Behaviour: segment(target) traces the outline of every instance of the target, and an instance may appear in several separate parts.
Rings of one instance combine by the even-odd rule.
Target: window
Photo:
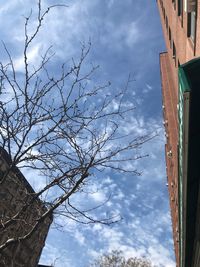
[[[178,0],[178,16],[181,16],[182,15],[183,7],[183,0]]]
[[[172,2],[174,5],[174,9],[176,9],[176,1],[174,0],[172,0]]]
[[[191,11],[193,12],[188,13],[188,37],[190,37],[194,43],[195,38],[196,28],[196,11]]]
[[[190,37],[193,42],[195,41],[196,29],[196,17],[197,5],[197,1],[192,0],[194,1],[189,1],[187,6],[188,18],[188,28],[187,33],[189,38]]]
[[[175,66],[176,64],[176,48],[174,43],[173,41],[172,51],[173,55],[172,53],[173,57],[173,58],[175,62]]]
[[[168,17],[166,15],[166,28],[168,32]]]
[[[171,38],[172,40],[171,35],[171,28],[169,26],[169,37],[170,47],[171,49]]]

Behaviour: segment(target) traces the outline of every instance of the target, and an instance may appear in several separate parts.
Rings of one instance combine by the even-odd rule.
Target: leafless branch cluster
[[[52,74],[49,65],[53,60],[54,54],[50,53],[53,48],[49,47],[34,67],[28,56],[28,53],[41,29],[43,21],[50,10],[59,5],[51,6],[42,12],[41,0],[39,0],[37,22],[35,30],[30,34],[28,29],[31,22],[32,14],[25,18],[25,40],[23,54],[23,63],[24,69],[23,73],[17,71],[15,65],[12,54],[7,48],[6,44],[3,44],[8,57],[8,63],[0,63],[0,146],[7,151],[11,160],[9,166],[1,176],[0,182],[2,186],[13,168],[29,168],[40,173],[39,179],[46,178],[46,185],[39,192],[31,193],[31,197],[20,208],[16,213],[8,218],[4,217],[0,226],[0,231],[9,225],[14,224],[37,198],[46,195],[46,208],[43,213],[38,215],[26,234],[8,239],[0,247],[0,252],[14,242],[25,239],[33,234],[44,220],[55,212],[82,223],[99,222],[106,224],[113,223],[117,218],[93,218],[90,212],[94,209],[80,209],[73,203],[72,196],[83,191],[96,172],[102,172],[108,168],[118,172],[129,172],[138,175],[136,168],[128,169],[126,164],[142,157],[133,152],[153,136],[148,135],[136,137],[124,136],[120,129],[120,122],[132,112],[133,108],[127,108],[123,104],[124,96],[129,85],[130,79],[122,90],[114,95],[110,93],[110,83],[102,85],[94,85],[92,78],[99,66],[90,65],[90,69],[84,67],[92,44],[82,44],[79,58],[72,58],[70,65],[68,62],[56,67],[56,74]],[[117,108],[113,109],[113,101],[117,104]]]
[[[116,250],[114,250],[107,254],[105,254],[96,259],[90,266],[91,267],[157,267],[152,265],[151,261],[146,258],[142,257],[141,258],[137,257],[126,259],[125,258],[123,255],[122,251]]]

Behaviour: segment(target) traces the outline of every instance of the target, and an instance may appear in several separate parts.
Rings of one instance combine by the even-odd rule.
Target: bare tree
[[[31,206],[36,199],[41,198],[45,201],[46,208],[32,220],[25,234],[10,237],[0,245],[0,252],[14,243],[19,242],[32,236],[42,222],[54,213],[85,224],[99,222],[105,224],[110,224],[117,221],[120,217],[97,218],[92,216],[93,207],[85,210],[74,204],[73,199],[73,194],[82,194],[98,171],[103,177],[105,169],[111,169],[116,172],[129,173],[136,175],[141,175],[135,168],[127,165],[134,166],[132,162],[143,157],[138,154],[138,149],[143,143],[152,138],[151,134],[143,136],[128,136],[123,134],[120,123],[133,112],[133,107],[129,108],[123,103],[125,95],[131,81],[129,77],[124,89],[114,94],[110,94],[110,83],[102,85],[93,85],[92,78],[98,67],[92,65],[85,67],[91,44],[82,44],[79,58],[72,58],[71,63],[67,62],[57,67],[59,74],[52,73],[50,66],[53,61],[52,46],[47,49],[35,67],[28,56],[34,41],[41,29],[43,21],[52,8],[56,8],[61,5],[50,6],[44,11],[42,7],[41,0],[38,0],[37,24],[34,30],[29,33],[29,25],[31,24],[32,14],[25,18],[25,39],[23,53],[23,61],[24,71],[19,73],[16,69],[12,53],[4,43],[3,45],[8,57],[7,63],[0,62],[0,146],[9,154],[9,167],[2,173],[0,181],[1,185],[6,181],[10,173],[17,168],[21,169],[28,168],[39,174],[38,180],[45,178],[47,184],[37,192],[26,192],[29,197],[12,216],[4,216],[0,225],[0,232],[22,220],[23,216]]]
[[[151,261],[146,258],[140,258],[136,257],[127,259],[125,259],[122,252],[117,250],[115,250],[110,253],[102,255],[91,264],[90,267],[157,267],[152,265]]]

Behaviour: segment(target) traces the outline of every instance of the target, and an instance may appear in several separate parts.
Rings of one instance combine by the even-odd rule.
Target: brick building
[[[35,192],[17,167],[12,167],[10,170],[11,160],[4,149],[0,148],[0,200],[0,245],[5,244],[6,241],[12,238],[22,237],[29,232],[40,217],[46,210],[45,206],[38,198],[34,197]],[[19,242],[16,242],[10,245],[0,253],[0,266],[5,267],[36,267],[38,263],[45,241],[52,219],[50,216],[43,221],[37,230],[28,238]],[[25,206],[26,207],[14,221],[8,225],[5,224]],[[8,175],[6,172],[9,170]]]
[[[165,150],[167,175],[173,230],[173,235],[176,261],[177,267],[195,267],[200,266],[200,199],[199,195],[200,175],[200,155],[199,157],[200,146],[199,142],[200,136],[200,112],[198,108],[198,99],[200,96],[200,60],[197,58],[200,57],[200,0],[157,0],[167,51],[160,54],[160,62],[163,102],[163,112],[166,140]]]

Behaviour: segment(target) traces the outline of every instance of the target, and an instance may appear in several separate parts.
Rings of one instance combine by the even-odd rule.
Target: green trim
[[[190,92],[191,90],[191,85],[190,87],[189,82],[185,74],[185,72],[183,68],[184,65],[183,65],[181,66],[180,66],[178,70],[179,84],[179,92],[181,91],[182,94],[186,92]]]
[[[200,146],[200,141],[198,144],[198,135],[200,127],[198,127],[200,119],[199,113],[199,105],[200,93],[199,89],[200,85],[200,78],[199,74],[200,68],[200,58],[196,58],[179,67],[178,72],[178,79],[179,83],[178,94],[178,109],[179,135],[178,158],[178,187],[179,209],[179,257],[180,267],[188,267],[188,263],[192,267],[191,263],[193,256],[193,251],[195,235],[195,228],[196,214],[194,214],[197,208],[196,205],[197,191],[193,185],[198,186],[200,181],[194,177],[199,177],[199,168],[198,155],[195,154]],[[192,134],[191,138],[188,136]]]
[[[188,163],[188,152],[189,120],[189,113],[190,97],[190,93],[188,90],[188,85],[185,81],[181,80],[181,77],[186,77],[182,75],[179,80],[179,106],[178,110],[179,128],[179,139],[178,162],[178,180],[179,212],[179,243],[180,265],[181,267],[185,267],[185,250],[186,228],[186,222],[187,200],[187,185],[188,167],[187,169]]]

